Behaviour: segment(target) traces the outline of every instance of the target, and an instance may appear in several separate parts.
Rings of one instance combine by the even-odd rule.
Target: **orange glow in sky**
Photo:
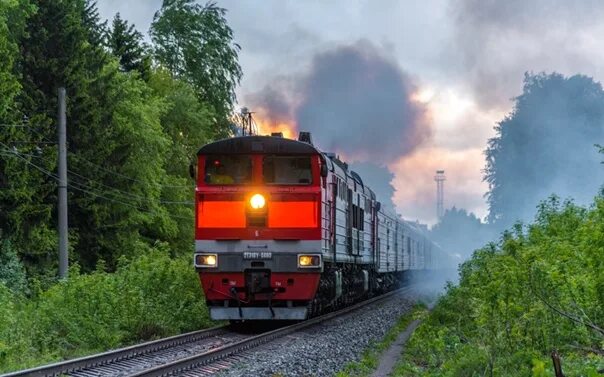
[[[282,132],[285,138],[293,139],[297,139],[297,128],[294,121],[289,119],[284,119],[284,117],[274,117],[265,110],[260,108],[261,109],[253,109],[254,113],[253,118],[258,128],[258,135],[269,135],[274,132]]]
[[[436,170],[445,169],[447,178],[445,185],[445,209],[453,206],[464,208],[482,218],[488,213],[484,197],[488,187],[482,179],[485,162],[483,151],[489,138],[494,136],[493,126],[506,114],[500,110],[481,111],[474,100],[455,90],[432,87],[418,87],[411,99],[423,104],[426,109],[425,126],[432,128],[432,137],[412,152],[386,164],[394,176],[392,183],[396,191],[392,199],[403,217],[412,220],[418,219],[422,222],[432,224],[436,222],[436,201],[434,174]],[[262,108],[254,108],[254,118],[260,135],[269,135],[274,132],[283,132],[284,138],[297,139],[297,127],[293,114],[272,114]],[[334,150],[342,160],[350,163],[368,161],[372,158],[362,151],[352,154]],[[322,140],[313,140],[320,146]]]

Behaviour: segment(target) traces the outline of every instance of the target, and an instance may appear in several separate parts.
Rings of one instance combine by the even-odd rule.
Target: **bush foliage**
[[[569,202],[562,203],[554,197],[541,204],[535,222],[527,227],[519,225],[504,234],[499,244],[491,244],[475,252],[472,258],[460,266],[460,283],[456,286],[450,285],[428,319],[414,334],[397,370],[398,376],[554,376],[550,353],[557,349],[562,356],[563,370],[567,376],[596,376],[598,370],[604,368],[604,198],[598,197],[591,209],[586,209]]]
[[[28,367],[47,362],[84,355],[143,341],[207,327],[211,324],[196,274],[188,258],[170,259],[165,250],[156,250],[130,261],[122,259],[117,271],[111,274],[101,271],[81,275],[76,267],[70,271],[70,279],[59,283],[29,300],[14,293],[0,282],[0,364],[0,372]]]

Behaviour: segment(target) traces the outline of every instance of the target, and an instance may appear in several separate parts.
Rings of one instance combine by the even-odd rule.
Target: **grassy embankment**
[[[562,357],[562,366],[565,376],[602,376],[597,372],[604,368],[604,198],[597,198],[593,206],[587,209],[568,203],[561,204],[554,199],[542,204],[535,222],[527,227],[517,226],[513,231],[505,233],[501,241],[476,251],[471,259],[460,267],[460,283],[449,287],[432,312],[410,339],[395,372],[399,376],[554,376],[551,352],[556,349]]]
[[[211,325],[198,280],[189,257],[171,259],[165,252],[156,251],[129,261],[122,261],[116,273],[95,272],[91,274],[80,274],[76,268],[71,269],[69,281],[58,283],[45,291],[35,293],[33,298],[26,298],[11,291],[0,283],[0,372],[21,369],[53,361],[85,355],[148,340],[203,328]]]

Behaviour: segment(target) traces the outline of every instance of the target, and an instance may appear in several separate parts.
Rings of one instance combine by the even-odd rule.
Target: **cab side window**
[[[212,185],[226,185],[247,184],[251,183],[252,177],[252,162],[250,156],[234,155],[215,155],[206,157],[205,172],[205,183]]]

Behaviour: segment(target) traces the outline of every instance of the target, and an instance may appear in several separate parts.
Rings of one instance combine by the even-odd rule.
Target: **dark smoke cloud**
[[[370,159],[382,163],[388,163],[401,156],[407,155],[429,138],[430,128],[426,121],[426,111],[423,106],[410,100],[416,88],[409,76],[400,69],[396,63],[385,57],[378,49],[368,42],[359,42],[354,45],[341,47],[315,56],[309,73],[300,82],[301,101],[295,112],[298,129],[311,131],[324,148],[341,152],[356,159],[366,160]]]
[[[596,35],[601,35],[603,29],[599,29],[604,11],[604,2],[597,0],[569,1],[563,0],[485,0],[452,0],[450,7],[453,24],[452,56],[465,84],[469,84],[480,104],[487,107],[509,107],[509,99],[521,91],[523,74],[528,71],[556,71],[570,74],[580,72],[600,77],[604,71],[598,65],[598,59],[594,59]]]
[[[282,123],[291,123],[293,116],[293,109],[291,100],[287,96],[288,90],[284,85],[274,84],[271,86],[268,85],[258,92],[250,96],[246,97],[246,105],[248,105],[252,111],[260,112],[260,117],[264,120],[275,124]]]
[[[276,79],[272,85],[246,97],[246,102],[269,118],[270,123],[277,123],[288,117],[301,130],[312,132],[314,138],[324,150],[341,153],[348,158],[360,161],[370,160],[381,165],[388,164],[412,152],[430,137],[431,131],[424,106],[411,98],[416,88],[411,78],[380,50],[369,42],[361,41],[352,45],[340,47],[315,55],[307,72],[288,79]]]
[[[286,123],[294,124],[297,129],[311,132],[315,141],[323,150],[342,154],[348,161],[356,161],[351,167],[368,183],[385,206],[395,208],[393,201],[395,190],[392,184],[394,176],[387,166],[412,153],[432,135],[426,108],[411,98],[417,89],[410,77],[382,51],[367,41],[361,41],[352,45],[340,47],[316,54],[312,59],[308,72],[289,78],[279,77],[274,78],[271,85],[245,98],[245,102],[252,110],[257,111],[260,118],[273,132],[275,125]]]

